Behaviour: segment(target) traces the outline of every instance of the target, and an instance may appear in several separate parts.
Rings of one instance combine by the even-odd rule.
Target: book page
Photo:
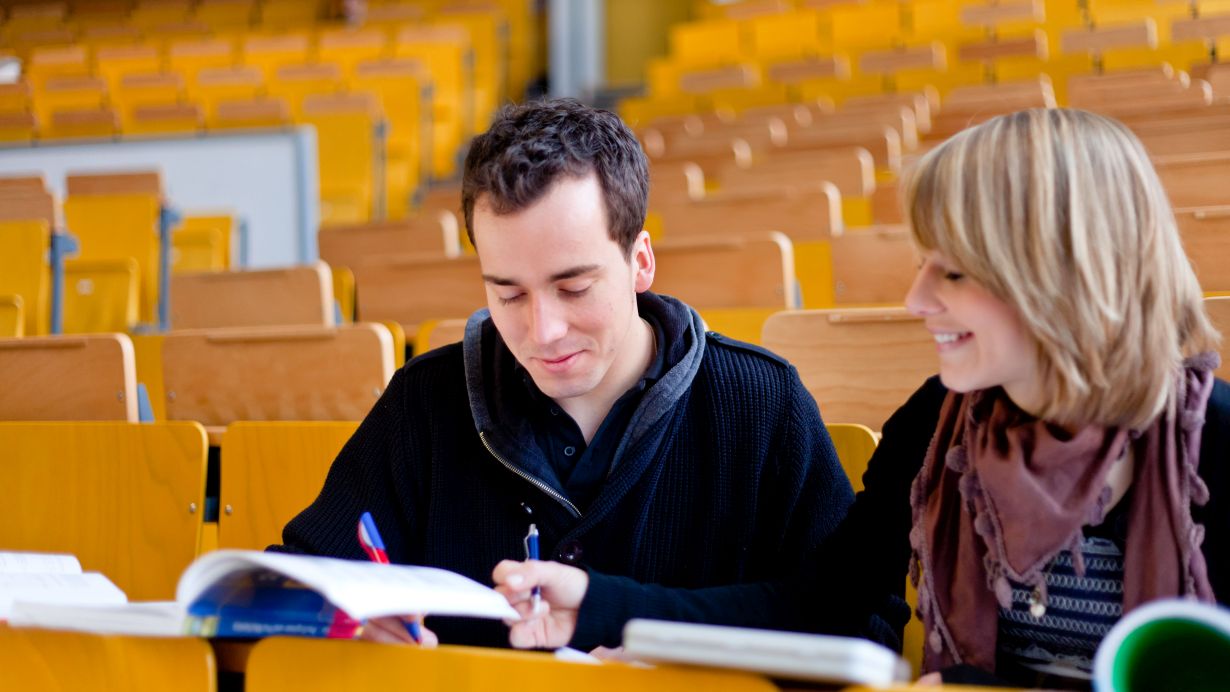
[[[71,605],[19,601],[12,604],[9,620],[9,624],[14,627],[33,627],[107,634],[119,634],[149,636],[180,636],[184,635],[185,617],[182,607],[176,602],[136,602],[113,605]]]
[[[58,554],[27,552],[10,552],[0,551],[0,573],[38,573],[61,574],[80,574],[82,570],[79,562],[75,556],[66,554]]]
[[[214,583],[235,572],[263,568],[289,576],[324,595],[329,601],[353,617],[360,619],[389,615],[433,614],[510,619],[519,619],[518,615],[502,596],[492,589],[460,575],[444,570],[419,566],[389,565],[322,557],[228,550],[214,552],[200,558],[184,573],[177,590],[177,599],[187,606]]]
[[[12,605],[15,601],[86,605],[113,605],[126,603],[127,599],[124,593],[104,576],[97,573],[69,574],[41,574],[19,573],[15,574],[0,574],[0,619],[7,619]]]

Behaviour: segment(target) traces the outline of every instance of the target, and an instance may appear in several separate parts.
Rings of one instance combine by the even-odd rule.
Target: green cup
[[[1177,599],[1168,599],[1147,604],[1131,612],[1112,628],[1098,649],[1094,664],[1094,691],[1099,692],[1223,692],[1230,690],[1230,611],[1212,605]]]

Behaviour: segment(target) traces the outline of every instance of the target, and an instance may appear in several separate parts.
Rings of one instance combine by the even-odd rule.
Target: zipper
[[[492,448],[486,438],[485,430],[479,434],[481,443],[493,457],[509,470],[534,486],[566,508],[575,518],[581,519],[583,515],[577,507],[566,498],[540,480],[532,476],[508,462]]]

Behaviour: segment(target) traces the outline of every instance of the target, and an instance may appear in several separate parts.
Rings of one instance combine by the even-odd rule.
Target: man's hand
[[[422,625],[421,617],[412,618],[408,617],[389,616],[369,619],[365,622],[360,635],[360,639],[385,643],[416,644],[407,628],[407,623],[417,619],[422,640],[419,644],[426,648],[435,648],[438,644],[438,639],[434,632]]]
[[[518,648],[558,648],[567,645],[575,632],[579,608],[588,587],[588,574],[582,570],[554,562],[532,561],[521,562],[506,560],[498,564],[492,573],[495,587],[523,617],[522,621],[509,621],[511,645]],[[536,613],[532,604],[531,591],[536,585],[541,591],[541,602]]]

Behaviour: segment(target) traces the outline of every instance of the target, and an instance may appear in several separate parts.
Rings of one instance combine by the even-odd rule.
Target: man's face
[[[495,326],[520,364],[525,367],[541,391],[557,401],[588,395],[600,389],[615,365],[631,355],[625,346],[640,325],[635,296],[652,284],[654,263],[647,233],[642,231],[628,256],[610,236],[601,186],[595,173],[582,178],[562,177],[536,204],[512,214],[494,215],[481,195],[476,202],[472,219],[475,243],[486,287],[488,303]]]

